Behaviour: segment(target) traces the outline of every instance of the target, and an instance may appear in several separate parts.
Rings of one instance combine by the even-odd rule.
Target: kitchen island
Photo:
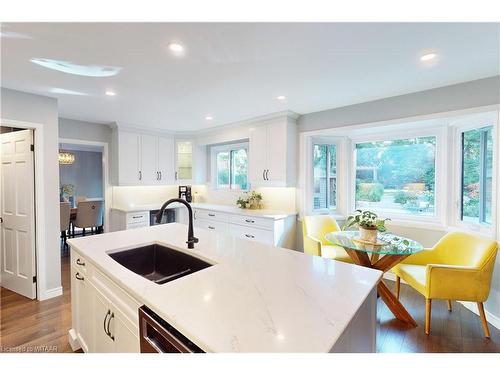
[[[81,348],[87,352],[139,352],[139,328],[138,307],[145,305],[177,331],[205,352],[375,352],[376,314],[376,286],[381,276],[379,271],[322,258],[206,230],[197,229],[195,233],[199,240],[194,249],[188,250],[186,246],[187,225],[171,223],[162,225],[68,240],[71,249],[72,327],[69,333],[70,344],[74,350]],[[160,285],[153,282],[127,269],[108,255],[117,251],[139,247],[151,244],[159,244],[191,255],[213,265],[202,270]]]

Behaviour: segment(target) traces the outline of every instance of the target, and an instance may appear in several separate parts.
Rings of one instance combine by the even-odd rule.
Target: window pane
[[[232,190],[233,189],[247,190],[248,186],[247,177],[247,166],[248,168],[247,149],[240,149],[231,151],[232,161],[231,186]]]
[[[216,157],[217,169],[217,188],[229,188],[230,167],[229,152],[230,151],[218,152]]]
[[[463,160],[462,181],[462,220],[467,222],[491,224],[492,181],[493,145],[492,130],[491,126],[486,128],[469,130],[462,133],[462,156]]]
[[[324,208],[333,209],[336,207],[336,183],[337,179],[336,172],[336,149],[335,145],[325,145],[317,144],[313,146],[313,209],[320,209]]]
[[[356,173],[355,200],[356,208],[405,214],[433,215],[435,210],[434,188],[435,184],[435,163],[436,137],[420,137],[415,138],[386,141],[369,142],[356,144]]]

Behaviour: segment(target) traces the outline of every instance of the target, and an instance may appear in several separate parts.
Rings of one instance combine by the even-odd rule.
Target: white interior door
[[[2,259],[1,266],[1,286],[32,299],[36,298],[36,284],[33,278],[36,274],[35,261],[35,236],[34,213],[34,167],[33,154],[31,147],[33,140],[32,129],[0,134],[1,174],[1,205],[0,209],[1,255]]]

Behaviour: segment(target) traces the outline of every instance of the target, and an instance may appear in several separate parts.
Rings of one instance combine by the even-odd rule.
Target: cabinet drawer
[[[86,273],[87,265],[87,263],[84,257],[82,256],[77,252],[73,250],[71,250],[71,266],[75,268],[78,272],[81,272]]]
[[[243,225],[251,227],[256,227],[269,230],[274,230],[274,220],[266,218],[251,216],[235,215],[231,215],[228,221],[232,224]]]
[[[241,225],[229,224],[229,234],[239,238],[260,242],[268,244],[274,245],[274,235],[273,231],[256,228],[253,228]]]
[[[131,224],[143,222],[149,222],[149,212],[136,212],[134,213],[128,213],[127,215],[126,222],[127,224]]]
[[[222,221],[227,222],[229,214],[213,211],[196,209],[195,212],[195,217],[197,220],[200,219],[208,220],[213,221],[213,220],[218,221]]]
[[[222,222],[211,220],[197,219],[195,222],[195,226],[199,228],[201,228],[222,233],[226,233],[228,228],[228,224],[224,222]]]
[[[149,222],[139,222],[137,223],[127,224],[126,230],[127,229],[133,229],[138,228],[147,227],[149,226]]]

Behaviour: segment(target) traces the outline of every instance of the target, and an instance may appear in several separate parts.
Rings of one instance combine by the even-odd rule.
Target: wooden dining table
[[[343,247],[354,263],[362,266],[379,270],[385,273],[409,256],[424,250],[422,245],[416,241],[400,236],[388,233],[379,233],[377,239],[377,243],[371,243],[360,239],[358,231],[338,231],[326,234],[326,239],[333,245]],[[381,279],[377,287],[378,294],[396,318],[412,326],[417,326],[417,323],[398,299]]]

